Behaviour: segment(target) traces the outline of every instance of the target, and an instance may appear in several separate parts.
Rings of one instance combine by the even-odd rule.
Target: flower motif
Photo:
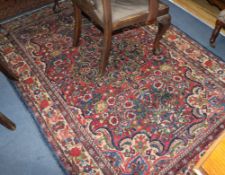
[[[128,119],[132,119],[136,118],[136,114],[132,112],[127,112],[126,116],[127,116]]]
[[[84,73],[82,74],[87,74],[91,72],[91,69],[88,67],[81,67],[80,70],[80,72]]]
[[[49,102],[47,100],[43,100],[42,102],[41,100],[40,107],[42,109],[47,108],[49,106]]]
[[[168,39],[172,41],[177,39],[177,35],[173,34],[169,34],[171,35],[168,35]]]
[[[173,68],[169,65],[163,64],[164,65],[160,66],[160,70],[164,72],[171,71],[172,69]]]
[[[146,150],[146,155],[151,155],[152,150],[151,149],[147,149],[149,150]]]
[[[75,147],[70,150],[70,155],[74,157],[77,157],[81,155],[81,150],[77,147]]]
[[[113,125],[114,126],[118,124],[119,122],[118,117],[114,116],[111,116],[109,120],[109,124]]]
[[[153,87],[157,89],[161,89],[163,85],[163,83],[158,81],[156,82],[154,82]]]
[[[187,101],[189,104],[190,105],[196,108],[202,109],[206,107],[208,104],[208,99],[207,99],[205,91],[198,87],[196,87],[193,92],[193,94],[188,97]]]
[[[124,105],[125,108],[132,108],[134,106],[133,102],[129,100],[130,101],[126,101]]]
[[[176,75],[177,76],[173,76],[173,80],[177,82],[181,82],[182,80],[182,78],[181,77]]]
[[[168,92],[170,93],[174,92],[174,88],[172,86],[168,86],[167,89]]]
[[[206,60],[208,61],[204,62],[204,65],[207,67],[212,67],[213,65],[213,64],[212,60]]]
[[[107,109],[107,105],[106,102],[102,101],[101,101],[97,103],[95,107],[96,111],[99,113],[101,113]]]
[[[30,77],[27,79],[23,81],[27,84],[32,84],[34,81],[32,77]]]
[[[154,71],[154,74],[158,76],[161,76],[162,74],[163,73],[159,70],[155,70],[157,71]]]
[[[88,102],[92,97],[92,95],[90,94],[86,94],[83,96],[83,100],[86,102]]]
[[[153,56],[154,61],[155,60],[160,61],[164,59],[166,58],[163,56]]]
[[[108,105],[114,105],[115,103],[115,98],[113,97],[109,97],[107,100]]]

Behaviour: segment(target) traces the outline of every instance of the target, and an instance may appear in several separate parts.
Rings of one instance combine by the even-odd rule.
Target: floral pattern
[[[71,174],[91,174],[95,175],[106,174],[140,175],[177,173],[180,169],[182,174],[187,163],[196,160],[195,155],[201,152],[224,127],[225,101],[224,88],[225,80],[224,63],[172,26],[162,41],[162,54],[158,56],[152,54],[152,42],[156,31],[156,27],[140,27],[124,31],[120,34],[114,35],[111,53],[106,75],[102,77],[98,77],[98,67],[101,49],[101,33],[86,20],[83,21],[84,25],[79,48],[71,48],[72,43],[73,23],[71,4],[65,1],[62,5],[62,12],[58,14],[52,14],[48,7],[36,12],[30,16],[21,17],[14,21],[4,24],[6,29],[10,30],[11,36],[0,35],[0,51],[6,62],[20,75],[20,81],[17,85],[25,100],[34,113],[51,145],[66,169]],[[44,15],[48,15],[47,19]]]

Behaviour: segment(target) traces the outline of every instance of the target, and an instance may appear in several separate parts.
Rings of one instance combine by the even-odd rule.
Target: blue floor
[[[17,127],[16,131],[10,131],[0,126],[0,175],[61,175],[65,174],[54,157],[51,151],[43,139],[41,134],[32,117],[18,96],[16,92],[4,75],[0,74],[0,111],[4,113],[12,119],[16,123]],[[210,48],[208,42],[212,30],[210,28],[182,10],[169,2],[165,0],[163,1],[170,5],[170,12],[172,16],[172,23],[179,28],[189,35],[204,46],[220,57],[225,60],[225,37],[219,36],[217,40],[217,44],[216,49]]]
[[[64,174],[62,170],[46,144],[35,123],[32,117],[22,102],[17,95],[14,89],[4,75],[0,73],[0,111],[6,115],[15,122],[17,126],[16,131],[10,131],[6,129],[0,125],[0,175],[62,175]]]
[[[216,41],[216,48],[211,48],[209,45],[209,39],[211,35],[212,31],[212,29],[205,24],[198,20],[198,19],[187,13],[182,9],[178,7],[172,3],[167,0],[161,0],[170,6],[170,13],[172,17],[172,24],[179,28],[180,29],[192,38],[219,57],[224,61],[225,61],[225,37],[221,35],[219,35]]]

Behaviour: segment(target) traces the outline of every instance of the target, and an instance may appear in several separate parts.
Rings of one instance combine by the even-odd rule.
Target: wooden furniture
[[[194,168],[194,172],[198,175],[224,175],[225,173],[225,134],[225,130],[220,136],[212,145],[202,158],[200,160]]]
[[[109,55],[110,53],[112,34],[122,28],[130,26],[136,24],[152,24],[157,21],[158,25],[158,32],[155,38],[153,45],[153,52],[158,55],[160,52],[159,40],[169,27],[171,18],[169,14],[169,9],[166,5],[161,3],[157,0],[95,0],[72,0],[74,8],[75,13],[74,42],[74,46],[78,46],[80,36],[81,32],[81,12],[83,12],[98,26],[103,30],[103,46],[99,69],[99,74],[102,75],[105,73],[105,69],[108,62]]]
[[[225,9],[221,11],[216,21],[215,27],[210,38],[210,43],[211,47],[215,47],[215,42],[218,35],[221,29],[222,28],[224,27],[225,29]]]
[[[208,0],[209,3],[216,6],[220,9],[223,10],[221,9],[225,9],[225,0]]]
[[[32,10],[40,7],[50,3],[54,2],[54,0],[0,0],[0,20],[2,20],[10,18],[18,15],[24,12]]]
[[[16,125],[7,117],[2,113],[0,111],[0,124],[7,128],[7,129],[11,130],[15,130],[16,129]]]
[[[18,81],[18,76],[13,73],[7,66],[3,60],[2,56],[0,54],[0,71],[4,73],[9,79]],[[0,124],[7,128],[11,130],[15,130],[16,129],[16,125],[7,117],[2,113],[0,111]]]
[[[55,13],[60,11],[59,4],[59,0],[54,0],[53,10]]]

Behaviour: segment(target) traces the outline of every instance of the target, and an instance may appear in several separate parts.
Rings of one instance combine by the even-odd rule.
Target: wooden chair
[[[219,33],[222,28],[225,28],[225,9],[221,11],[218,16],[216,22],[215,27],[210,38],[210,43],[211,47],[215,48],[213,47],[215,47],[215,42],[217,37]]]
[[[7,117],[2,113],[0,111],[0,124],[7,128],[7,129],[11,130],[15,130],[16,129],[16,125]]]
[[[137,24],[144,24],[148,25],[157,22],[158,24],[158,32],[156,35],[153,45],[153,52],[159,55],[160,51],[159,41],[170,25],[171,18],[169,14],[169,7],[166,5],[161,3],[157,0],[72,0],[74,8],[75,13],[74,40],[74,47],[78,46],[81,33],[81,12],[85,13],[93,22],[95,24],[101,28],[103,32],[103,47],[102,54],[99,67],[99,74],[102,75],[105,73],[105,69],[107,65],[111,47],[112,34],[122,28]]]
[[[59,2],[59,0],[54,0],[53,9],[54,12],[56,13],[60,11]]]

